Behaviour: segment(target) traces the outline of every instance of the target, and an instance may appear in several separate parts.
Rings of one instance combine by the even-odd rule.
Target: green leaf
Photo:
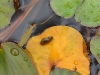
[[[63,17],[67,19],[73,17],[75,13],[75,12],[78,7],[82,2],[84,0],[50,0],[50,4],[52,8],[56,14]]]
[[[13,0],[0,0],[0,29],[1,29],[7,26],[9,23],[11,19],[11,17],[15,11],[14,7]]]
[[[2,49],[0,49],[0,75],[7,75],[7,67],[6,69],[7,65],[5,58],[4,51],[3,53]]]
[[[99,63],[100,65],[100,30],[98,33],[98,35],[97,35],[91,39],[90,44],[90,49],[92,53],[95,57]]]
[[[20,44],[18,45],[22,47],[28,40],[31,34],[33,29],[36,25],[35,23],[34,25],[29,27],[21,38],[18,44]]]
[[[30,57],[29,57],[27,53],[24,52],[22,48],[21,48],[17,45],[16,44],[7,42],[8,43],[5,43],[1,44],[0,57],[0,75],[38,75],[37,69],[36,68],[33,62]]]
[[[66,69],[55,68],[54,70],[50,72],[50,75],[82,75],[78,73],[79,72],[73,71]]]
[[[100,1],[100,0],[85,0],[81,6],[80,4],[80,6],[77,10],[75,14],[75,17],[76,21],[81,23],[82,25],[90,27],[96,27],[100,25],[100,3],[99,5]]]

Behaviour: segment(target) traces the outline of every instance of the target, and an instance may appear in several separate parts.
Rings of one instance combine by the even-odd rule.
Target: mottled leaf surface
[[[84,0],[84,1],[77,10],[75,14],[75,17],[76,21],[81,23],[82,25],[90,27],[96,27],[100,25],[100,3],[99,5],[100,1],[100,0]]]
[[[75,12],[78,7],[82,2],[84,0],[50,0],[50,4],[52,8],[56,14],[63,17],[67,19],[73,17],[75,13]]]
[[[0,29],[1,29],[7,26],[10,22],[11,18],[15,11],[14,6],[13,0],[0,0]]]
[[[95,57],[99,63],[100,65],[100,30],[97,35],[92,38],[90,44],[90,49],[92,53]]]

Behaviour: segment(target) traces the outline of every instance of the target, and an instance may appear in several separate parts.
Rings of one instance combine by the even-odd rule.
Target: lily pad
[[[82,25],[90,27],[96,27],[100,25],[100,3],[99,5],[100,1],[100,0],[84,0],[84,1],[77,10],[75,14],[75,17],[76,21],[81,23]]]
[[[98,35],[97,35],[91,39],[90,44],[90,49],[93,55],[94,55],[100,65],[100,30],[98,33]]]
[[[55,68],[54,70],[50,72],[50,75],[81,75],[81,74],[75,71],[73,71],[66,69]]]
[[[0,29],[4,28],[5,27],[10,23],[11,17],[15,11],[13,0],[0,0]]]
[[[52,66],[55,65],[56,67],[69,69],[70,70],[74,70],[75,66],[76,67],[78,72],[82,75],[89,75],[90,73],[90,68],[89,70],[90,62],[88,59],[87,52],[87,47],[85,41],[80,33],[75,29],[71,27],[67,26],[54,26],[52,27],[51,27],[47,29],[39,35],[35,36],[34,36],[30,39],[29,40],[26,47],[26,51],[28,51],[32,57],[33,61],[35,62],[37,66],[36,66],[38,70],[40,75],[48,75],[50,71]]]
[[[73,17],[75,13],[76,10],[82,2],[84,0],[50,0],[50,4],[52,8],[56,14],[63,17],[67,19]]]
[[[35,65],[27,53],[25,52],[24,51],[22,48],[15,44],[10,42],[6,42],[6,43],[1,44],[0,55],[0,75],[38,75],[38,72],[35,66]]]

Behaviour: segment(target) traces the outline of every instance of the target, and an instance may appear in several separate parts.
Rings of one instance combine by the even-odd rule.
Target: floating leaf
[[[13,0],[0,0],[0,29],[1,29],[5,27],[10,23],[11,17],[15,11],[14,7]]]
[[[73,71],[66,69],[55,68],[53,71],[51,71],[50,75],[82,75],[78,73],[79,72]]]
[[[78,72],[83,75],[89,75],[90,72],[89,67],[90,62],[89,61],[87,58],[87,49],[86,44],[81,34],[75,29],[71,27],[65,26],[53,26],[55,27],[51,27],[47,29],[41,34],[37,36],[32,37],[28,42],[27,46],[26,47],[27,51],[29,52],[32,57],[34,62],[35,62],[40,75],[49,75],[49,73],[53,65],[57,66],[56,67],[69,69],[70,70],[74,70],[75,66],[76,67]],[[40,43],[42,42],[43,44]]]
[[[73,17],[75,13],[75,12],[78,7],[82,2],[84,0],[50,0],[50,4],[52,8],[56,14],[63,17],[67,19]]]
[[[38,75],[37,69],[36,68],[31,59],[28,55],[28,54],[25,53],[22,48],[21,48],[15,44],[13,43],[7,43],[9,42],[1,44],[0,55],[0,75]]]
[[[100,3],[99,5],[100,1],[100,0],[84,0],[83,4],[81,5],[80,6],[77,10],[75,14],[75,17],[76,21],[81,23],[82,25],[90,27],[96,27],[100,25],[100,13],[99,15],[100,11]]]
[[[100,30],[97,35],[92,38],[90,42],[90,49],[92,53],[95,57],[99,63],[100,65]]]

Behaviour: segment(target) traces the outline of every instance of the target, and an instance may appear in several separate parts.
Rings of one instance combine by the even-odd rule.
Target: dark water
[[[69,19],[65,19],[56,15],[51,8],[49,4],[49,0],[40,0],[35,6],[24,20],[20,25],[10,37],[8,40],[9,41],[18,42],[22,36],[29,26],[33,24],[37,24],[37,26],[33,29],[33,33],[32,33],[31,37],[35,35],[37,35],[41,33],[47,28],[52,27],[50,26],[63,25],[70,26],[78,30],[83,36],[86,41],[88,47],[89,49],[89,40],[87,38],[89,37],[88,35],[87,28],[90,33],[90,40],[93,36],[94,36],[97,30],[97,28],[88,28],[84,26],[80,25],[80,23],[77,23],[74,18],[74,17]],[[100,67],[97,61],[93,55],[91,53],[90,55],[91,62],[90,66],[91,74],[89,75],[97,75],[98,70],[99,72]],[[19,15],[18,13],[19,11],[21,12],[20,13],[24,11],[22,10],[16,11],[16,12],[13,16],[11,22],[17,21],[16,20],[16,19]],[[27,5],[31,0],[19,0],[21,4],[21,6]],[[52,15],[54,14],[54,16],[49,20],[45,23],[41,25],[41,23],[45,21],[47,19]],[[41,10],[38,10],[39,9]]]

